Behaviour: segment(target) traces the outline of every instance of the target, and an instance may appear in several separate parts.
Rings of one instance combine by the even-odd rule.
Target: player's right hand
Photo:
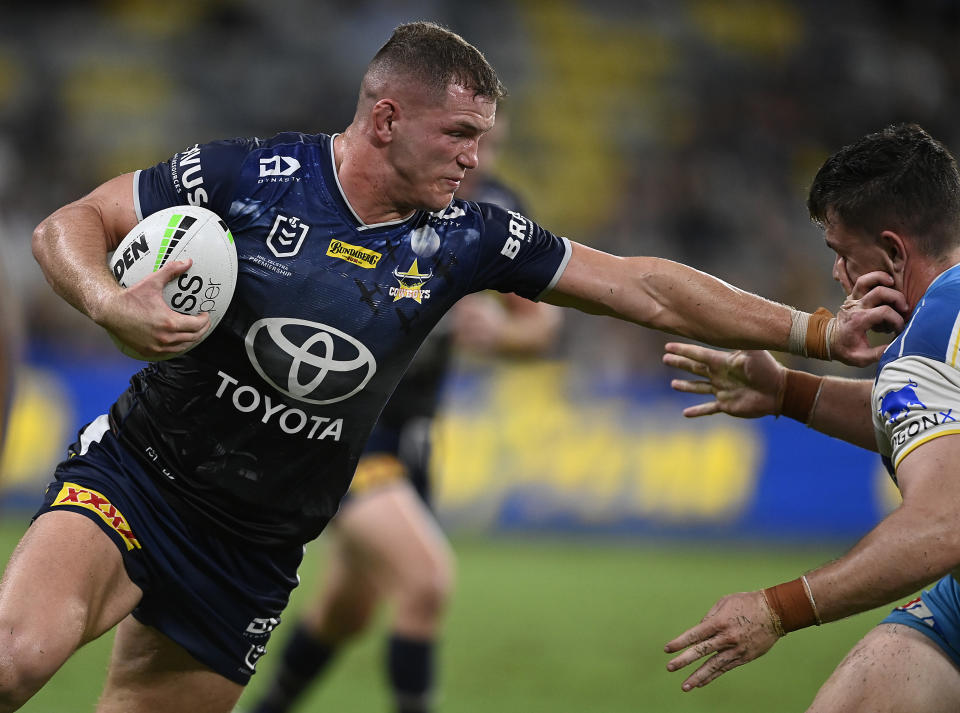
[[[886,347],[886,343],[876,346],[870,343],[867,336],[868,331],[895,333],[902,331],[910,312],[907,301],[903,294],[893,287],[893,278],[885,272],[877,271],[860,275],[835,318],[835,327],[830,334],[830,353],[834,359],[853,366],[865,366],[878,361]]]
[[[156,272],[136,284],[112,294],[109,304],[98,321],[116,340],[141,357],[148,360],[161,360],[173,357],[197,343],[209,328],[210,318],[206,312],[196,315],[185,315],[172,310],[163,297],[163,287],[178,277],[192,266],[192,260],[171,261]]]
[[[680,653],[668,662],[667,671],[676,671],[704,657],[709,657],[682,683],[682,690],[687,691],[706,685],[724,673],[757,658],[767,652],[779,638],[768,605],[761,591],[730,594],[718,601],[701,622],[666,644],[664,650],[668,653]]]
[[[683,414],[689,418],[722,413],[744,418],[755,418],[779,413],[779,405],[785,383],[785,368],[767,351],[740,351],[728,352],[685,343],[667,343],[662,363],[690,372],[701,380],[673,379],[670,387],[681,392],[713,395],[715,400],[685,408]]]

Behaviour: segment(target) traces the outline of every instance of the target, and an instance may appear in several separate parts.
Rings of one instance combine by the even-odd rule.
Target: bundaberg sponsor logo
[[[367,269],[375,267],[383,255],[378,252],[365,248],[334,239],[329,244],[326,254],[329,256],[341,259]]]

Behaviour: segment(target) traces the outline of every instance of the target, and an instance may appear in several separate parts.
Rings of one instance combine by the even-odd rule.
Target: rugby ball
[[[160,210],[145,218],[132,229],[108,257],[108,265],[118,283],[124,287],[131,287],[171,261],[193,259],[193,266],[163,288],[163,297],[171,309],[186,314],[210,313],[211,325],[203,339],[210,335],[225,313],[234,294],[238,271],[238,257],[232,234],[222,219],[212,211],[199,206],[181,205]],[[144,359],[131,349],[123,345],[111,333],[111,338],[124,353],[135,358]]]

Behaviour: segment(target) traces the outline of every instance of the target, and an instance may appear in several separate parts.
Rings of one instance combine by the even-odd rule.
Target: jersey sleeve
[[[554,287],[565,269],[571,254],[570,242],[565,238],[556,236],[516,211],[509,211],[489,203],[477,203],[483,222],[483,231],[480,242],[479,259],[470,292],[491,289],[503,292],[513,292],[528,299],[537,300]]]
[[[187,204],[205,207],[225,218],[228,214],[242,166],[253,148],[251,139],[232,139],[196,145],[176,154],[170,159],[147,169],[136,171],[134,178],[134,194],[138,221],[163,208]]]
[[[960,371],[938,360],[920,356],[906,356],[884,365],[877,377],[873,392],[873,418],[881,453],[888,453],[894,469],[913,450],[934,438],[960,432]]]

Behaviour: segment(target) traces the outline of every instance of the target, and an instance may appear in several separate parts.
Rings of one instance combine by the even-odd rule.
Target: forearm
[[[33,254],[54,291],[74,307],[98,323],[110,299],[121,289],[107,267],[107,242],[100,214],[91,204],[76,202],[61,208],[38,225],[33,234]]]
[[[872,413],[870,405],[872,382],[866,379],[847,379],[836,377],[818,377],[791,370],[787,372],[786,392],[795,390],[798,377],[808,381],[806,398],[809,406],[802,399],[799,407],[789,393],[782,397],[783,414],[795,419],[822,433],[840,439],[869,450],[876,451],[877,447],[872,420]]]
[[[856,545],[847,555],[806,575],[822,622],[832,621],[896,601],[935,581],[960,563],[960,544],[953,519],[928,509],[902,506],[890,515]]]
[[[574,257],[548,301],[591,313],[612,316],[663,331],[720,346],[788,351],[793,312],[791,308],[746,292],[707,274],[673,261],[649,257],[619,258],[576,244]]]

